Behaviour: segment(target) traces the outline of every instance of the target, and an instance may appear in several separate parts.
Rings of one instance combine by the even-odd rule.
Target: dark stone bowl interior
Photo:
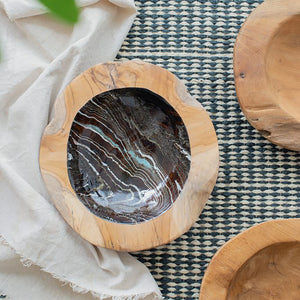
[[[71,184],[80,201],[93,213],[99,217],[114,222],[132,224],[138,223],[153,219],[168,210],[177,198],[182,189],[187,178],[190,167],[190,147],[187,131],[181,118],[175,110],[160,96],[146,89],[138,88],[123,88],[112,90],[99,94],[87,102],[79,111],[73,120],[68,142],[68,153],[67,162],[69,178]]]

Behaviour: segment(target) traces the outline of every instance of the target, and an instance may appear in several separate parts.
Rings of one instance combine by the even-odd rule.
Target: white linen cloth
[[[42,7],[33,0],[0,0],[0,44],[2,55],[0,66],[0,210],[0,290],[14,300],[90,299],[94,296],[99,299],[161,299],[159,289],[146,267],[128,254],[95,247],[84,240],[69,227],[52,204],[41,177],[38,161],[40,139],[44,129],[51,118],[51,109],[57,96],[73,78],[86,69],[98,63],[109,61],[114,59],[132,23],[136,12],[133,0],[87,0],[78,2],[83,7],[81,11],[80,22],[73,27],[61,23],[47,15]]]

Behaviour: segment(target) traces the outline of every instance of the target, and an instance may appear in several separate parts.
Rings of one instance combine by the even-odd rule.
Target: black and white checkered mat
[[[300,155],[273,145],[262,137],[247,122],[240,109],[236,98],[232,66],[233,46],[240,27],[248,15],[261,1],[250,0],[246,1],[213,0],[207,1],[183,0],[165,0],[155,1],[137,0],[136,4],[138,8],[138,13],[133,26],[118,55],[118,59],[129,59],[138,58],[161,66],[174,73],[185,82],[190,93],[199,100],[209,113],[213,121],[218,135],[220,150],[220,170],[217,184],[203,212],[198,221],[189,232],[170,244],[159,248],[133,254],[141,261],[147,265],[157,281],[166,299],[198,299],[200,285],[204,272],[214,253],[226,241],[243,230],[255,224],[271,219],[300,217]]]

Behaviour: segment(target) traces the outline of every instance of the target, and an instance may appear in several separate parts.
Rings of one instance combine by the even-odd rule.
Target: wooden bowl
[[[248,121],[265,137],[273,143],[292,150],[300,151],[300,0],[266,0],[253,11],[240,30],[234,47],[234,71],[237,96],[241,107]]]
[[[214,256],[207,270],[203,279],[200,294],[200,300],[295,300],[300,299],[300,219],[287,219],[270,221],[253,227],[240,234],[225,244]]]
[[[179,236],[189,229],[199,216],[214,186],[218,171],[218,147],[216,134],[210,118],[201,105],[188,94],[184,85],[173,74],[155,65],[138,61],[112,62],[95,66],[80,75],[70,83],[56,102],[52,120],[45,130],[40,147],[40,167],[46,185],[56,207],[71,227],[87,240],[96,245],[123,251],[133,251],[145,249],[167,243]]]

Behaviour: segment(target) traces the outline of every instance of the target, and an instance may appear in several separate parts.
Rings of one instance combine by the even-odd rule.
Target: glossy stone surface
[[[72,125],[68,142],[68,156],[67,160],[69,179],[72,186],[78,197],[90,211],[101,218],[115,222],[132,224],[146,221],[158,216],[170,208],[180,193],[187,178],[190,167],[190,146],[186,129],[180,116],[162,97],[148,90],[140,88],[123,88],[113,90],[97,95],[85,104],[76,115]]]

